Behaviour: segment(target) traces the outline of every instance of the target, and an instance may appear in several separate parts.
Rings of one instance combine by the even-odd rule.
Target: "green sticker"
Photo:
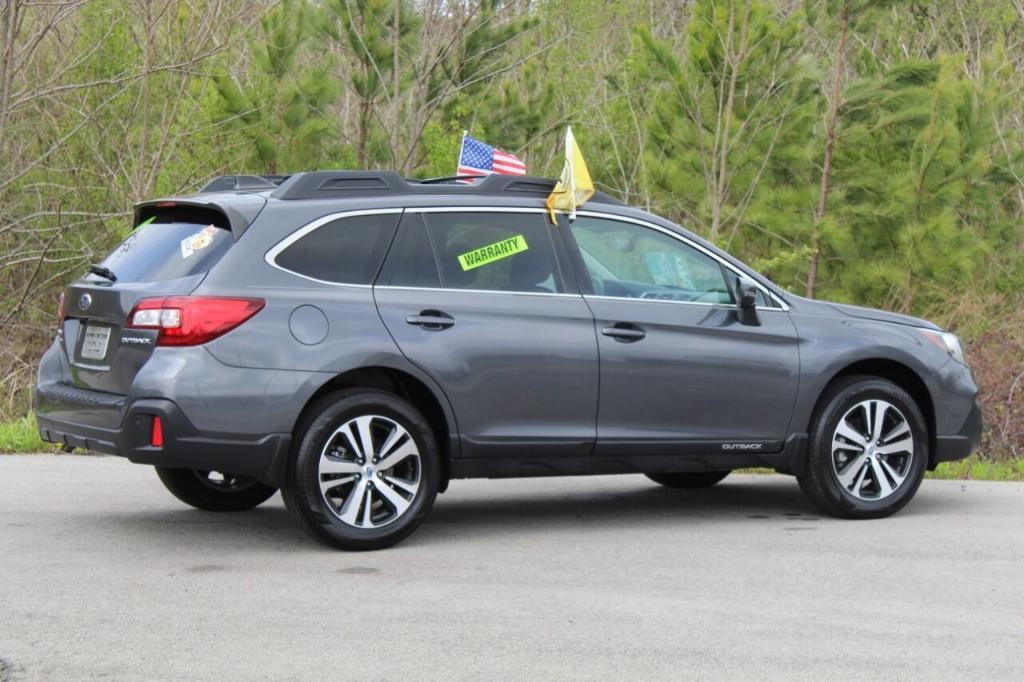
[[[157,216],[153,216],[138,225],[133,229],[140,230],[144,228],[150,224],[155,220]]]
[[[458,260],[463,270],[467,271],[511,256],[528,250],[528,245],[523,235],[514,236],[467,252],[458,256]]]

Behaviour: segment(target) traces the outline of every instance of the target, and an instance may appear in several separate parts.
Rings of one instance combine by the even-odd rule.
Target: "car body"
[[[121,456],[163,468],[224,472],[257,480],[269,489],[287,487],[301,437],[319,400],[340,390],[369,389],[395,394],[423,416],[437,444],[439,491],[453,478],[629,473],[725,472],[739,467],[762,466],[804,477],[815,423],[830,389],[847,377],[877,377],[908,393],[922,419],[921,467],[965,457],[979,444],[981,425],[976,386],[953,338],[929,322],[903,315],[803,298],[785,291],[720,249],[673,223],[598,193],[571,222],[561,213],[553,224],[543,204],[552,180],[494,175],[472,185],[415,182],[384,172],[316,171],[280,178],[222,177],[198,194],[143,202],[136,207],[136,231],[104,261],[105,274],[88,274],[65,288],[60,330],[41,361],[35,401],[40,432],[47,441]],[[178,304],[199,310],[180,314],[236,327],[174,340],[161,315],[175,316]]]

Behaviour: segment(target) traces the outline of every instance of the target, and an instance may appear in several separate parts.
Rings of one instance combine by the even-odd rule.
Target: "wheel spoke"
[[[861,467],[858,475],[853,485],[849,490],[855,495],[859,496],[869,468],[866,461]]]
[[[360,417],[355,420],[358,428],[361,445],[361,450],[364,460],[370,460],[375,454],[371,429],[373,417],[367,416]]]
[[[350,447],[357,458],[365,459],[365,455],[363,451],[361,442],[353,429],[354,423],[350,421],[338,430],[338,433],[342,433],[346,438]]]
[[[906,420],[902,420],[901,422],[882,438],[883,443],[888,442],[897,437],[909,432],[910,430],[909,424]]]
[[[849,491],[859,472],[862,473],[865,468],[865,463],[866,455],[862,454],[850,462],[838,475],[841,485]]]
[[[884,471],[879,463],[879,458],[871,458],[870,462],[873,476],[879,489],[879,497],[882,498],[886,497],[892,493],[894,489]]]
[[[845,418],[839,423],[839,424],[836,430],[836,435],[841,436],[863,447],[867,447],[868,443],[861,433],[850,425]]]
[[[366,489],[366,498],[364,506],[364,511],[362,525],[368,528],[373,526],[372,520],[373,504],[373,493],[375,488],[372,484],[372,482],[367,482]]]
[[[339,518],[347,524],[355,526],[363,500],[365,496],[366,484],[366,479],[360,479],[347,496],[342,507],[338,511]]]
[[[362,468],[358,463],[342,460],[340,460],[325,456],[321,456],[319,471],[320,475],[331,474],[355,474],[362,472]]]
[[[876,453],[882,455],[888,455],[907,452],[912,452],[913,448],[913,438],[909,436],[901,440],[874,448]]]
[[[385,482],[401,489],[410,494],[415,494],[418,490],[418,482],[412,482],[397,477],[384,475],[382,477]]]
[[[410,437],[393,452],[389,454],[378,462],[378,466],[379,470],[385,471],[393,468],[408,457],[414,456],[418,457],[419,453],[414,441]]]
[[[401,515],[410,506],[410,501],[407,500],[394,490],[385,484],[375,485],[375,489],[383,497],[389,501],[393,506],[396,514]]]
[[[886,473],[890,476],[897,487],[906,479],[906,475],[901,475],[896,471],[892,467],[886,459],[879,459],[880,464],[884,469]]]
[[[407,435],[404,429],[401,428],[398,424],[394,424],[392,430],[379,449],[379,450],[374,453],[379,459],[383,459],[395,446],[398,441],[403,437]]]
[[[889,407],[888,403],[881,401],[873,401],[874,415],[871,424],[871,438],[872,442],[878,442],[881,438],[885,415]]]
[[[327,480],[321,480],[320,485],[322,492],[326,495],[328,491],[336,487],[350,483],[356,479],[356,475],[349,475],[344,477]]]

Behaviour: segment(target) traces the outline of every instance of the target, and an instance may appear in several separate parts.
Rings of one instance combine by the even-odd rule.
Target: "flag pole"
[[[569,170],[569,183],[568,192],[571,199],[570,210],[568,218],[570,223],[574,222],[576,218],[576,199],[575,174],[573,166],[573,150],[570,145],[570,140],[572,139],[571,124],[567,128],[565,144],[566,152],[566,160]]]
[[[457,177],[459,174],[459,168],[464,150],[465,140],[468,134],[468,130],[463,129],[463,132],[461,141],[459,154],[457,160],[457,165],[455,173]]]

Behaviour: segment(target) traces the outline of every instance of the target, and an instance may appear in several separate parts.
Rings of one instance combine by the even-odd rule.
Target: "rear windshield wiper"
[[[117,282],[117,277],[112,270],[104,266],[95,264],[90,264],[89,269],[90,273],[107,279],[112,282]]]

